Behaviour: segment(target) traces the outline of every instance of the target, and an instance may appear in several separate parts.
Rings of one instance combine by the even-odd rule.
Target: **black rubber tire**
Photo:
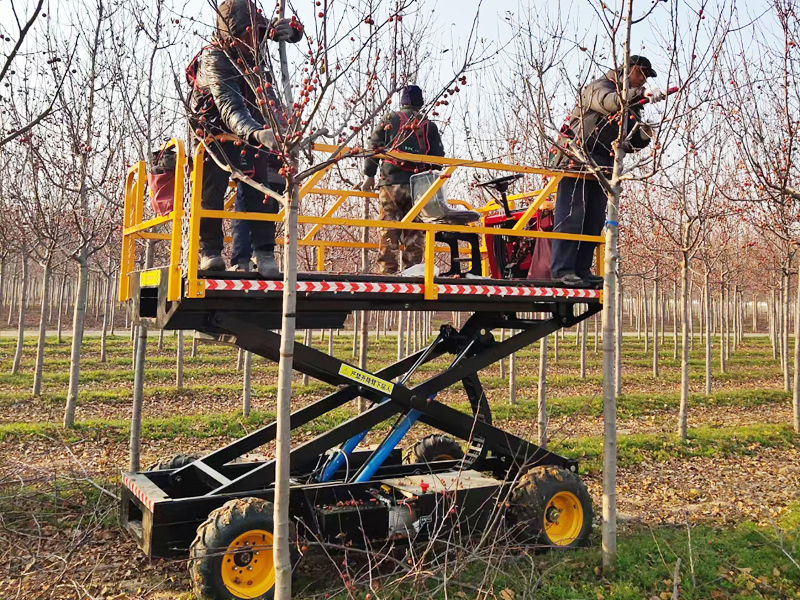
[[[228,589],[223,581],[222,569],[226,550],[237,537],[249,531],[256,529],[272,532],[274,528],[273,523],[273,504],[265,500],[250,497],[231,500],[210,513],[208,519],[198,528],[196,537],[190,547],[189,571],[194,593],[199,600],[271,600],[274,596],[274,585],[267,592],[257,596],[239,596]],[[294,538],[295,529],[290,526],[292,566],[296,564],[298,555]]]
[[[460,445],[452,438],[443,434],[432,434],[418,441],[411,450],[409,458],[411,463],[426,463],[447,460],[461,460],[464,456],[464,452]]]
[[[147,467],[145,471],[156,471],[177,469],[185,466],[197,460],[198,456],[190,454],[178,454],[171,457],[160,459]]]
[[[567,470],[551,466],[533,467],[521,476],[512,493],[507,520],[514,538],[523,543],[539,544],[548,548],[561,549],[575,548],[587,545],[592,529],[592,500],[585,485],[578,475]],[[567,492],[576,498],[580,506],[579,516],[582,521],[575,528],[577,532],[567,544],[563,539],[558,543],[549,537],[545,527],[545,511],[552,499],[561,492]]]

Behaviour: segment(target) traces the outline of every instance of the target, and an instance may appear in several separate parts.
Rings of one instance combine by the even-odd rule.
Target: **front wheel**
[[[275,595],[275,566],[273,560],[273,503],[257,498],[243,498],[229,501],[211,512],[207,520],[198,528],[197,535],[190,548],[189,569],[195,595],[201,600],[271,600]],[[292,563],[296,560],[293,554]]]

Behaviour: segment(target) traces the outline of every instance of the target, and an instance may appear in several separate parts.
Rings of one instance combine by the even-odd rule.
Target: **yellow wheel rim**
[[[552,544],[562,546],[568,545],[577,539],[583,527],[584,518],[582,505],[576,495],[570,492],[562,491],[554,495],[546,505],[544,517],[544,531]]]
[[[275,580],[275,570],[273,560],[273,535],[265,530],[252,530],[242,534],[233,540],[227,549],[222,561],[222,580],[227,589],[233,594],[241,598],[256,598],[262,596],[274,586]]]

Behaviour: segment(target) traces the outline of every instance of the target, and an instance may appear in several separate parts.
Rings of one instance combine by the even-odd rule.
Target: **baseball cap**
[[[635,55],[631,55],[629,61],[629,66],[640,66],[642,70],[647,77],[656,77],[657,75],[652,66],[650,60],[643,56]]]

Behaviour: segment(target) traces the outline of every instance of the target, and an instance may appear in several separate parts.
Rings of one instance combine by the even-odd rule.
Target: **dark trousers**
[[[229,173],[219,167],[211,157],[206,155],[203,166],[202,208],[213,210],[222,210],[229,180]],[[283,192],[283,186],[268,183],[266,162],[252,156],[252,150],[246,155],[241,155],[241,148],[231,143],[222,144],[223,154],[220,159],[234,165],[260,183],[276,191]],[[237,189],[237,199],[236,210],[251,212],[276,214],[279,210],[279,203],[275,199],[266,197],[263,193],[245,184],[238,184]],[[248,227],[248,236],[242,236],[241,243],[255,250],[273,250],[275,243],[275,222],[250,221],[245,223]],[[200,228],[200,249],[205,255],[220,256],[223,246],[222,219],[201,219]],[[219,145],[214,145],[211,150],[219,154]],[[234,244],[237,237],[234,230]],[[241,204],[238,197],[241,192]]]
[[[558,187],[554,218],[554,232],[591,235],[599,235],[604,225],[607,201],[605,191],[595,179],[564,177]],[[579,276],[589,274],[592,264],[596,243],[552,239],[551,272],[554,279],[560,278],[573,272]]]

